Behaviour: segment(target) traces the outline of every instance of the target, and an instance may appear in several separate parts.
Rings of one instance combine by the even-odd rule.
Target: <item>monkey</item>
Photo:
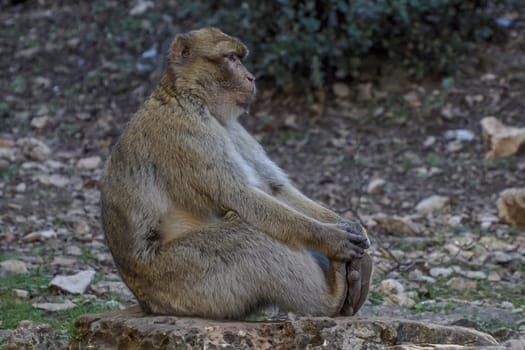
[[[255,77],[242,64],[249,51],[241,41],[215,28],[203,28],[176,35],[169,50],[165,67],[158,85],[130,120],[108,156],[100,182],[102,223],[106,241],[120,275],[145,312],[153,314],[200,317],[218,319],[238,319],[265,306],[273,305],[282,310],[313,316],[354,315],[365,301],[369,289],[372,261],[366,251],[371,243],[362,225],[348,221],[302,194],[240,123],[238,118],[247,111],[256,95]]]

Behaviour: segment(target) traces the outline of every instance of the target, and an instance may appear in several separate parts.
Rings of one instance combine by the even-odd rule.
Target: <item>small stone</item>
[[[487,279],[487,275],[485,272],[481,271],[458,270],[457,273],[464,277],[471,279],[477,279],[482,280]]]
[[[138,16],[144,14],[149,8],[153,8],[154,7],[154,3],[151,1],[144,1],[140,0],[130,11],[129,14],[132,16]]]
[[[386,232],[393,234],[403,235],[408,236],[413,236],[417,235],[420,231],[420,227],[409,218],[394,215],[390,216],[378,216],[374,218]]]
[[[367,193],[372,194],[376,193],[382,190],[382,189],[386,183],[386,181],[382,179],[378,178],[379,179],[375,179],[370,182],[367,187]]]
[[[19,184],[15,187],[15,189],[16,191],[20,193],[21,193],[25,192],[27,187],[25,183],[21,183]]]
[[[425,148],[429,148],[433,145],[434,145],[436,141],[436,137],[432,136],[428,136],[425,140],[423,144],[424,149]]]
[[[513,256],[510,254],[501,251],[497,251],[490,254],[490,261],[492,261],[499,264],[505,264],[509,263],[513,260]]]
[[[28,269],[27,268],[26,263],[23,262],[18,260],[12,259],[11,259],[0,262],[0,276],[11,276],[20,274],[24,274],[28,273]]]
[[[422,200],[416,205],[415,210],[421,213],[430,213],[443,208],[449,201],[449,197],[441,196],[437,195],[433,195],[429,197]]]
[[[378,290],[383,293],[385,303],[387,304],[404,306],[409,308],[415,306],[415,301],[409,297],[409,296],[405,291],[403,285],[399,281],[392,279],[384,279],[380,284]]]
[[[448,218],[447,223],[451,226],[457,226],[461,224],[465,218],[465,216],[463,215],[455,215]]]
[[[525,188],[509,188],[500,193],[499,198],[497,202],[498,212],[499,217],[505,221],[513,226],[517,227],[521,226],[525,226]]]
[[[89,233],[90,231],[90,226],[84,221],[79,221],[75,226],[75,233],[79,236],[85,235]]]
[[[372,92],[373,88],[373,87],[372,83],[362,83],[357,85],[357,100],[360,101],[369,101],[373,96]]]
[[[91,156],[93,157],[89,157],[81,159],[77,162],[77,167],[90,170],[99,168],[102,162],[102,161],[101,157],[97,156]]]
[[[408,105],[413,108],[419,108],[423,105],[419,96],[416,92],[412,91],[404,95],[403,98]]]
[[[32,160],[39,161],[43,161],[49,158],[52,152],[50,148],[43,142],[35,138],[23,138],[19,140],[18,139],[17,143],[21,148],[23,154]]]
[[[51,230],[35,231],[30,233],[23,237],[22,240],[23,242],[28,243],[36,241],[45,241],[49,239],[53,239],[57,237],[56,231],[49,229]]]
[[[13,291],[16,297],[20,299],[28,299],[29,297],[29,292],[27,290],[19,289],[13,289]]]
[[[338,82],[339,83],[335,83],[332,87],[333,93],[339,98],[347,98],[350,94],[350,88],[346,84]]]
[[[489,152],[486,154],[486,158],[506,157],[515,154],[525,142],[525,128],[519,128],[507,126],[494,117],[486,117],[481,120],[482,130],[482,135],[485,142],[490,148]]]
[[[102,281],[92,286],[91,289],[97,295],[101,296],[105,295],[109,293],[113,293],[118,294],[127,298],[133,298],[133,294],[123,282],[117,281]]]
[[[66,254],[75,256],[79,256],[82,255],[82,251],[81,250],[78,246],[71,245],[66,248]]]
[[[68,300],[64,301],[66,302],[60,303],[36,303],[32,304],[33,308],[49,311],[62,311],[72,309],[76,307],[76,304]]]
[[[52,185],[56,187],[62,188],[69,184],[70,183],[70,179],[58,174],[54,174],[50,175],[37,175],[36,178],[38,181],[45,185]]]
[[[63,257],[57,256],[59,257],[54,257],[53,262],[52,260],[51,265],[57,266],[70,267],[74,266],[77,260],[76,259]]]
[[[455,272],[453,268],[444,268],[436,267],[430,269],[429,274],[434,277],[441,277],[446,278],[453,274]]]
[[[37,129],[41,129],[47,125],[49,121],[49,117],[48,116],[45,116],[41,117],[37,117],[33,118],[31,122],[31,126],[37,128]]]
[[[501,277],[500,276],[497,272],[493,271],[491,272],[490,272],[487,278],[488,281],[495,282],[501,281]]]
[[[480,222],[480,226],[482,230],[488,230],[493,224],[498,222],[499,220],[500,219],[496,216],[492,214],[483,214],[478,217],[478,221]]]
[[[446,146],[446,148],[447,152],[452,153],[458,152],[459,151],[463,149],[463,145],[461,141],[456,140],[449,142]]]
[[[446,284],[452,289],[461,291],[468,290],[472,290],[476,289],[477,285],[477,281],[470,281],[460,277],[455,277],[451,279],[450,279],[448,283]]]
[[[475,135],[472,131],[464,129],[457,129],[453,130],[449,130],[445,132],[445,139],[450,140],[455,140],[463,142],[470,142],[475,140]]]
[[[50,282],[50,286],[55,287],[61,290],[74,294],[83,294],[86,290],[89,285],[92,281],[95,275],[95,270],[86,270],[73,275],[67,276],[59,275],[54,277],[52,281]]]

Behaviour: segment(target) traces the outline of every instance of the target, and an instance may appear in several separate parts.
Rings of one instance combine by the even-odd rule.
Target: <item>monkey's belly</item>
[[[157,228],[161,235],[163,243],[183,237],[186,235],[199,228],[205,226],[218,220],[214,215],[198,216],[191,213],[185,210],[175,208],[162,217]]]

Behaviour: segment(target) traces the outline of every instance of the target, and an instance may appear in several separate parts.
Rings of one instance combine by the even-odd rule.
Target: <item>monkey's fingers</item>
[[[339,225],[348,235],[351,242],[358,245],[364,249],[370,248],[370,243],[368,237],[366,229],[358,223],[345,221]]]

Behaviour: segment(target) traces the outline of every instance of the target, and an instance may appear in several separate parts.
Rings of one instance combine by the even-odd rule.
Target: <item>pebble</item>
[[[415,304],[415,302],[405,290],[403,286],[399,281],[392,279],[384,279],[380,284],[378,288],[380,292],[384,295],[384,300],[386,304],[391,304],[403,306],[409,308],[413,307]]]
[[[422,200],[416,205],[415,210],[421,213],[430,213],[443,208],[449,201],[449,197],[441,196],[437,195],[433,195],[429,197]]]
[[[13,289],[13,291],[16,297],[20,299],[28,299],[29,297],[29,292],[27,290],[19,289]]]
[[[409,236],[415,236],[421,231],[419,226],[410,219],[411,218],[397,216],[395,215],[389,216],[385,215],[375,216],[374,218],[387,233]]]
[[[338,82],[339,83],[335,83],[332,87],[333,93],[339,98],[345,98],[349,96],[351,91],[350,92],[350,88],[346,84]]]
[[[450,268],[435,267],[430,269],[429,274],[434,277],[442,277],[446,278],[453,274],[455,272],[453,268],[449,267]]]
[[[453,130],[450,130],[446,131],[444,137],[448,140],[455,140],[463,142],[470,142],[475,140],[475,135],[472,131],[464,129],[457,129]]]
[[[52,185],[56,187],[62,188],[69,184],[70,183],[70,179],[59,174],[45,175],[41,174],[43,175],[37,175],[35,179],[45,185]]]
[[[378,178],[371,181],[370,182],[367,187],[367,192],[368,194],[372,194],[380,192],[386,183],[387,182],[383,179]]]
[[[0,276],[9,276],[28,273],[27,265],[23,261],[12,259],[11,259],[0,262]]]
[[[49,229],[51,230],[35,231],[30,233],[23,237],[22,240],[23,242],[28,243],[36,241],[45,241],[49,239],[53,239],[57,237],[57,235],[55,230]]]
[[[41,129],[47,125],[49,121],[49,117],[45,116],[41,117],[36,117],[31,120],[31,126],[37,128],[37,129]]]
[[[477,282],[475,281],[466,280],[466,279],[459,277],[455,277],[450,279],[447,283],[448,286],[453,289],[456,290],[462,291],[463,290],[472,290],[476,288],[477,286]]]
[[[27,185],[25,183],[22,183],[18,184],[15,188],[15,189],[17,192],[22,193],[26,191]]]
[[[86,169],[90,170],[99,168],[102,162],[102,161],[101,157],[97,156],[93,156],[91,157],[83,158],[78,161],[77,163],[77,167],[79,168]]]
[[[74,294],[83,294],[86,290],[89,285],[92,281],[95,275],[95,270],[86,270],[73,275],[68,276],[60,275],[54,277],[50,283],[50,286],[55,287],[61,290]]]
[[[39,161],[43,161],[49,158],[52,152],[50,148],[43,142],[35,138],[23,138],[19,140],[18,139],[17,143],[21,148],[24,155],[25,155],[32,160]]]
[[[457,273],[464,277],[471,279],[477,279],[482,280],[487,279],[487,275],[485,272],[481,271],[472,271],[466,270],[468,271],[462,270],[458,270]]]
[[[66,302],[60,303],[36,303],[32,304],[33,308],[49,311],[62,311],[71,309],[76,307],[76,304],[68,300],[64,301]]]

